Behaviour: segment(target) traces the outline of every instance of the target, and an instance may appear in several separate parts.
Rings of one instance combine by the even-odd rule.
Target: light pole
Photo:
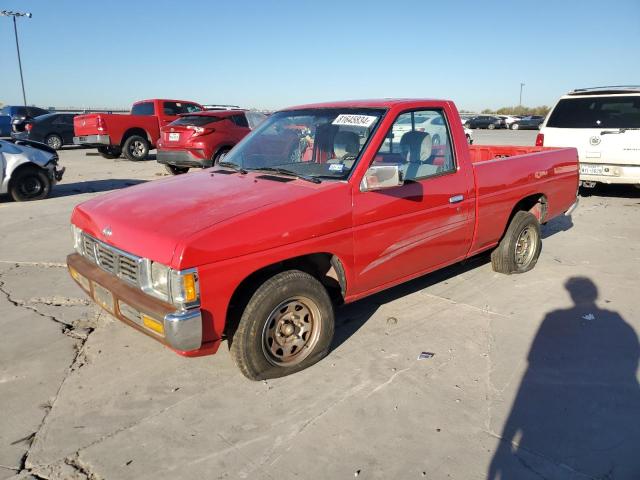
[[[525,85],[526,84],[521,82],[520,85],[520,90],[519,105],[521,108],[522,104],[522,94],[523,88]]]
[[[24,106],[26,107],[27,103],[22,70],[20,53],[19,46],[17,28],[16,17],[23,17],[32,18],[32,13],[12,12],[14,11],[0,10],[0,16],[11,16],[13,19],[14,31],[18,58],[20,75],[22,89],[23,99]]]

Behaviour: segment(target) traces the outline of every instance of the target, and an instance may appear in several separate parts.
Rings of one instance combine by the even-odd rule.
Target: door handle
[[[460,194],[458,195],[456,195],[449,198],[449,203],[454,204],[454,203],[458,203],[464,200],[464,195]]]

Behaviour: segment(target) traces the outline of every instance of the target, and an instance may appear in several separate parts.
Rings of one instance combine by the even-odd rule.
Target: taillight
[[[536,139],[535,145],[538,146],[544,146],[544,134],[542,133],[538,133]]]
[[[26,123],[25,125],[25,129],[28,133],[29,132],[32,130],[33,126],[31,123]]]
[[[96,126],[98,131],[102,131],[106,130],[106,126],[104,120],[101,116],[97,116],[96,119]]]
[[[192,136],[199,136],[212,133],[216,130],[213,128],[208,128],[196,126],[187,126],[186,128],[190,129],[194,132]]]

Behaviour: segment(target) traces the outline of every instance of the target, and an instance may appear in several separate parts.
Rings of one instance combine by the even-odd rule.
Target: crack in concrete
[[[68,266],[64,263],[50,262],[38,262],[20,261],[0,260],[0,264],[12,264],[16,266],[16,267],[21,266],[31,266],[47,268],[65,268]]]
[[[89,336],[95,328],[79,328],[56,317],[41,312],[35,307],[13,297],[4,281],[0,281],[0,291],[11,305],[31,311],[48,320],[60,325],[61,333],[77,341],[75,345],[75,354],[53,398],[48,404],[43,417],[36,431],[18,441],[28,441],[28,447],[21,458],[19,468],[1,466],[15,472],[28,474],[37,479],[48,480],[48,476],[43,476],[43,472],[34,470],[32,466],[28,464],[28,458],[33,444],[51,412],[65,383],[71,374],[86,364],[87,359],[84,349]],[[33,298],[31,302],[50,306],[65,307],[83,305],[89,305],[88,300],[80,299],[72,299],[64,297],[54,297],[52,298]],[[65,458],[65,464],[74,469],[83,477],[88,480],[102,480],[98,476],[89,471],[89,467],[80,462],[77,452],[74,458]],[[63,267],[67,265],[59,264],[32,262],[14,262],[0,261],[0,263],[13,263],[12,267],[0,273],[0,277],[24,265],[35,266],[42,268]],[[102,312],[98,311],[95,318],[95,324],[97,324]]]

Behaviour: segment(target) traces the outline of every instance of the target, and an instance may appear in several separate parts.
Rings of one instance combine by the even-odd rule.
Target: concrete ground
[[[247,381],[233,365],[225,344],[215,356],[187,360],[97,310],[70,280],[63,263],[71,247],[69,216],[74,205],[101,192],[163,177],[163,169],[153,161],[137,163],[101,159],[93,150],[67,149],[59,154],[68,171],[50,199],[29,203],[0,202],[0,479],[36,478],[63,479],[257,478],[261,479],[326,478],[403,479],[640,479],[640,425],[638,272],[640,268],[640,190],[607,187],[583,198],[573,217],[556,219],[544,227],[543,251],[535,270],[523,275],[505,276],[493,272],[485,255],[339,309],[335,345],[329,356],[314,367],[289,377],[258,383]],[[476,143],[533,143],[536,132],[475,131]],[[419,361],[420,352],[435,354]]]

